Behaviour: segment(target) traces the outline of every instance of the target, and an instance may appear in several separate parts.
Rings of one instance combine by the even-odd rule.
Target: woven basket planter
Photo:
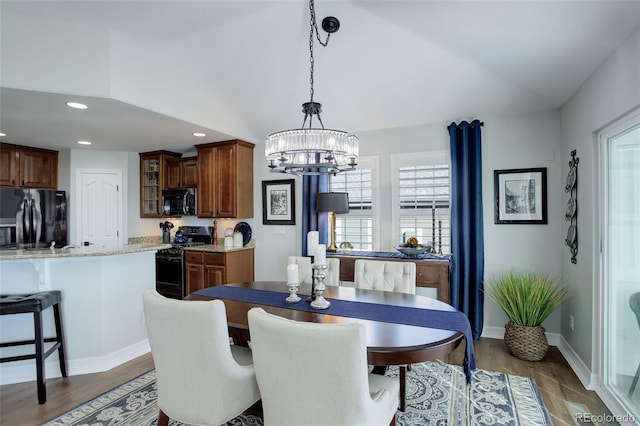
[[[526,361],[538,361],[545,357],[548,350],[548,342],[546,338],[544,327],[540,326],[531,327],[518,325],[510,321],[505,326],[505,330],[504,341],[506,345],[510,350],[513,356]]]

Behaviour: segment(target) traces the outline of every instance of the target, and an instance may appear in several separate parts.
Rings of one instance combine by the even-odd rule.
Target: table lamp
[[[336,238],[335,223],[335,214],[343,214],[349,212],[349,208],[348,193],[344,192],[330,192],[326,193],[318,193],[316,200],[316,210],[318,213],[323,212],[329,212],[329,218],[330,244],[326,251],[335,251],[337,250],[335,242]]]

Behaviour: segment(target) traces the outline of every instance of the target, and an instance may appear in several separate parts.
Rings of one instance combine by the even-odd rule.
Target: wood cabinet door
[[[180,162],[176,161],[168,161],[166,165],[165,174],[165,187],[168,189],[181,189],[181,166]]]
[[[186,268],[186,293],[187,295],[199,290],[205,288],[205,280],[204,271],[205,267],[201,264],[187,264],[185,270]]]
[[[11,147],[0,146],[0,186],[18,186],[18,150]]]
[[[198,148],[197,166],[198,170],[198,185],[197,216],[203,218],[213,218],[215,213],[213,194],[214,190],[213,185],[213,172],[215,165],[215,151],[213,147],[206,147],[202,148]]]
[[[193,188],[197,187],[198,183],[198,170],[197,157],[190,158],[184,159],[181,163],[182,186],[185,188]]]
[[[246,249],[244,250],[240,250],[227,253],[226,274],[227,283],[254,281],[254,249]]]
[[[205,265],[205,277],[206,287],[221,285],[226,283],[225,271],[225,267],[221,266],[211,265]]]
[[[216,178],[214,184],[216,185],[215,194],[216,217],[229,218],[236,218],[236,193],[237,189],[236,182],[236,156],[237,144],[221,146],[216,148]]]
[[[20,186],[32,188],[36,188],[57,189],[57,161],[58,157],[57,152],[49,152],[36,150],[22,149],[20,152],[20,162],[19,166],[20,176]]]
[[[149,218],[160,217],[161,207],[161,189],[162,191],[161,179],[163,178],[161,157],[156,154],[140,154],[140,217]]]

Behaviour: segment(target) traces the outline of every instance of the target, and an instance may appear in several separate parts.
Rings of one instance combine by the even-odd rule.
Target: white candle
[[[319,265],[326,265],[326,248],[325,244],[318,244],[316,247],[314,257],[314,264]]]
[[[298,271],[298,265],[296,264],[289,264],[287,267],[287,283],[290,284],[296,284],[299,282]]]
[[[319,242],[319,232],[317,231],[309,231],[307,235],[307,256],[314,256]]]

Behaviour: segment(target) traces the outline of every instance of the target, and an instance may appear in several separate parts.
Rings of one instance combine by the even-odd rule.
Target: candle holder
[[[310,258],[310,262],[312,267],[312,275],[311,286],[312,284],[310,295],[304,300],[307,302],[311,302],[316,299],[315,298],[315,280],[316,282],[315,276],[316,270],[313,268],[314,264],[314,256],[313,255],[309,256],[306,256]]]
[[[436,244],[436,225],[435,212],[435,208],[432,207],[432,250],[436,251],[435,250]]]
[[[314,298],[310,304],[311,307],[317,309],[326,309],[330,307],[330,302],[326,300],[323,296],[324,291],[326,290],[326,286],[324,285],[323,281],[326,275],[327,265],[317,265],[313,264],[312,268],[314,272],[314,281],[315,283],[313,293]]]
[[[289,289],[290,295],[284,300],[288,303],[297,303],[301,301],[302,300],[297,294],[299,283],[295,282],[297,283],[287,283],[287,285]]]

